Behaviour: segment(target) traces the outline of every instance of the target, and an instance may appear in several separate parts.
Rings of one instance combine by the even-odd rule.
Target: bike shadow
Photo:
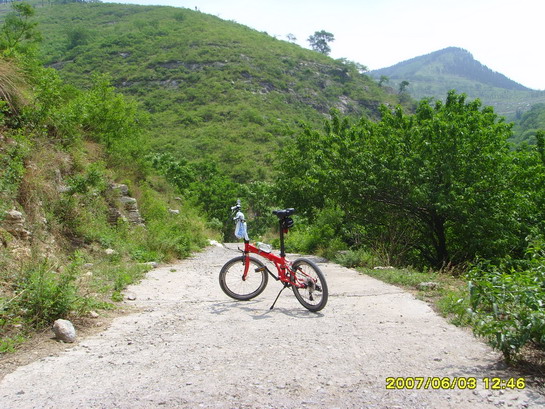
[[[235,310],[241,310],[247,313],[251,318],[255,320],[270,319],[281,314],[292,318],[309,319],[315,319],[324,317],[324,314],[320,312],[313,312],[299,308],[284,308],[280,306],[275,306],[272,310],[268,308],[264,310],[262,306],[263,302],[251,300],[252,301],[238,302],[232,302],[228,301],[215,303],[211,305],[211,310],[212,314],[219,315]]]
[[[268,309],[260,314],[253,318],[256,319],[270,318],[278,314],[282,314],[293,318],[310,319],[316,319],[324,317],[324,314],[320,312],[312,312],[305,309],[291,309],[275,306],[272,310]]]

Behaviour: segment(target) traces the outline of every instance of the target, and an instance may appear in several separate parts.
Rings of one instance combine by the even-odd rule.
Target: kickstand
[[[288,286],[284,285],[278,294],[276,298],[270,308],[271,311],[274,307],[280,295],[285,288],[288,288],[286,287]]]

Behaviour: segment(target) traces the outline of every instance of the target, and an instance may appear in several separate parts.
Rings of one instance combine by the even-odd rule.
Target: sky
[[[545,53],[543,49],[545,36],[543,25],[545,13],[545,1],[540,0],[273,0],[101,0],[105,2],[148,5],[166,5],[194,9],[245,25],[284,40],[288,34],[295,35],[297,44],[309,49],[308,37],[318,31],[324,30],[333,34],[335,39],[330,45],[332,58],[344,58],[364,65],[371,70],[387,67],[402,61],[452,46],[466,49],[477,60],[488,67],[529,88],[545,91]]]

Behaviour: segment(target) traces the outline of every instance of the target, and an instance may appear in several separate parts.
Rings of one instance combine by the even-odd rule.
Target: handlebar
[[[241,209],[241,203],[240,199],[238,199],[236,205],[231,207],[231,211],[234,212],[235,212]]]
[[[246,223],[244,215],[241,210],[241,202],[238,198],[236,205],[231,207],[231,212],[232,210],[234,216],[233,219],[236,223],[235,231],[235,235],[238,239],[243,238],[247,241],[249,241]],[[289,228],[293,227],[294,223],[290,216],[296,213],[295,208],[285,208],[287,209],[275,210],[271,212],[279,218],[281,229],[281,242],[283,239],[282,233],[287,233]]]

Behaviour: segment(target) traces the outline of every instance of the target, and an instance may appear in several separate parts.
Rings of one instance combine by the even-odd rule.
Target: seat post
[[[284,236],[284,232],[283,223],[284,219],[280,219],[279,221],[280,235],[280,255],[281,257],[285,257],[285,253]]]

